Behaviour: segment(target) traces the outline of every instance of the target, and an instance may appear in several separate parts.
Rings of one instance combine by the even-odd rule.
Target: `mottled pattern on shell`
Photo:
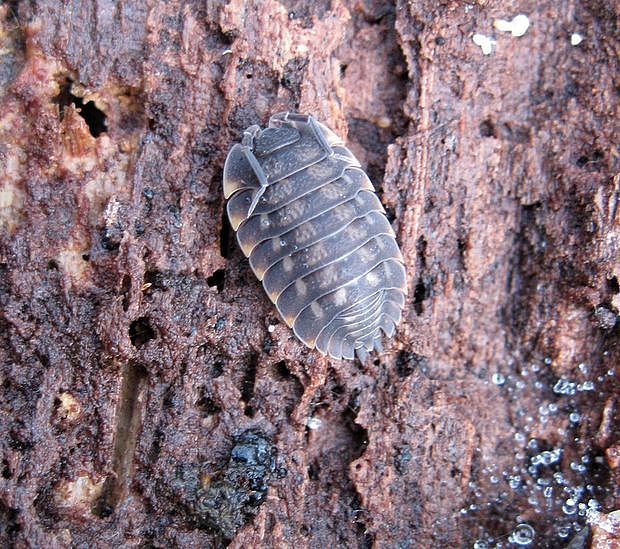
[[[406,276],[402,257],[393,231],[371,183],[355,157],[335,134],[311,116],[285,112],[272,116],[267,129],[254,125],[246,130],[241,143],[233,146],[226,160],[223,176],[228,215],[242,251],[249,258],[251,267],[284,320],[302,342],[336,359],[353,359],[356,352],[361,356],[370,351],[381,348],[381,331],[391,338],[400,320],[406,294]]]

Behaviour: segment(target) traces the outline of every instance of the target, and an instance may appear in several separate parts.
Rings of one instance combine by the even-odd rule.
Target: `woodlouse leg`
[[[253,149],[254,144],[254,140],[260,133],[260,127],[257,125],[252,125],[245,130],[242,139],[241,144],[249,148],[250,150]]]
[[[368,353],[363,346],[356,349],[355,348],[355,352],[360,362],[364,363],[368,357]]]
[[[316,139],[320,145],[326,152],[329,155],[333,154],[332,148],[327,141],[323,133],[313,117],[309,117],[308,121],[314,135]]]
[[[254,194],[251,204],[248,211],[248,216],[252,215],[253,212],[258,204],[258,202],[268,186],[268,179],[252,150],[249,146],[244,143],[243,145],[243,152],[256,176],[261,186]],[[247,137],[253,140],[253,136],[261,129],[257,126],[252,126],[258,130],[256,131],[244,133],[244,141]]]

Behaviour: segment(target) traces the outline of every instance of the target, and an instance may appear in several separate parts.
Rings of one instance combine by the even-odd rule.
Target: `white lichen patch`
[[[496,41],[492,38],[482,34],[477,33],[473,35],[472,39],[475,44],[480,47],[484,55],[489,55],[492,53],[495,42]]]
[[[68,280],[70,280],[72,285],[77,285],[84,281],[89,264],[84,258],[88,250],[84,243],[76,242],[72,242],[69,247],[59,252],[56,257],[56,261],[60,269]]]
[[[312,430],[316,430],[320,429],[322,425],[322,421],[318,418],[312,417],[308,417],[305,422],[308,429]]]
[[[581,34],[577,33],[572,33],[570,37],[570,43],[572,46],[576,46],[580,44],[583,40],[583,36]]]
[[[104,217],[106,226],[108,227],[112,226],[118,222],[118,216],[121,204],[116,197],[112,197],[106,206],[104,213]]]
[[[514,37],[522,37],[527,31],[530,24],[529,18],[523,14],[518,14],[510,21],[502,19],[496,19],[493,24],[495,29],[501,32],[509,32]]]
[[[71,421],[77,419],[80,415],[82,410],[79,402],[69,393],[64,392],[59,395],[59,399],[60,403],[58,407],[58,414],[60,418],[65,419]]]
[[[65,508],[69,508],[79,510],[85,513],[90,513],[91,508],[101,493],[104,481],[104,479],[94,479],[87,475],[82,475],[73,480],[68,480],[58,484],[55,491],[55,500],[58,506]]]
[[[14,112],[8,112],[0,121],[0,142],[5,143],[0,159],[0,172],[2,176],[0,180],[0,227],[5,227],[10,233],[19,225],[23,206],[26,197],[22,187],[19,183],[23,178],[26,158],[17,138],[21,130],[20,121]]]
[[[24,202],[24,193],[15,183],[9,180],[0,183],[0,227],[6,227],[9,232],[13,231],[19,223],[21,215],[20,213]]]

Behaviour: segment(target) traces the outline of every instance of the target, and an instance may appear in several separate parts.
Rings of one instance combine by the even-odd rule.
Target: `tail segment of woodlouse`
[[[361,359],[374,350],[381,350],[381,333],[392,337],[401,318],[407,289],[404,263],[393,232],[371,183],[357,160],[338,136],[311,116],[286,112],[273,115],[266,130],[253,125],[245,132],[242,142],[232,147],[224,166],[224,195],[229,199],[227,210],[232,227],[237,231],[237,239],[253,270],[283,318],[302,342],[335,359],[353,359],[356,353]]]

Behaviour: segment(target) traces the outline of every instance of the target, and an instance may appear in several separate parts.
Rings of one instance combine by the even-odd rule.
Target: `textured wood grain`
[[[222,2],[103,0],[75,2],[17,1],[0,5],[0,541],[17,546],[126,545],[268,547],[437,547],[506,544],[530,535],[532,547],[562,547],[586,524],[586,509],[617,510],[617,382],[620,293],[617,124],[618,33],[613,2],[583,1],[374,2],[370,0]],[[345,139],[380,194],[406,260],[409,296],[398,333],[374,361],[333,364],[299,343],[275,314],[225,221],[221,178],[226,153],[246,128],[286,109],[311,113]],[[522,13],[530,25],[520,37],[496,29],[493,21]],[[475,33],[491,39],[488,56],[472,41]]]

